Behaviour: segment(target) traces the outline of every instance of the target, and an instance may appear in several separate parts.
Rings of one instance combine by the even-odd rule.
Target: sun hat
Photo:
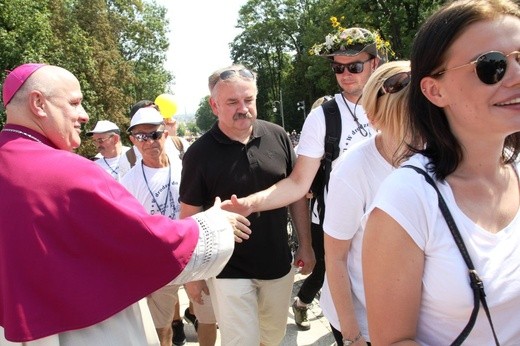
[[[146,107],[144,108],[140,108],[133,116],[131,120],[130,125],[127,131],[130,132],[132,128],[138,125],[144,124],[148,124],[157,125],[163,124],[164,120],[162,116],[159,111],[154,108],[150,107]]]
[[[21,65],[17,67],[8,74],[3,84],[2,95],[4,107],[8,106],[7,105],[16,93],[22,86],[25,82],[35,71],[47,64],[33,63],[27,63]]]
[[[94,134],[110,132],[113,132],[120,133],[120,131],[118,127],[115,123],[105,120],[99,120],[93,130],[86,133],[86,135],[90,137]]]

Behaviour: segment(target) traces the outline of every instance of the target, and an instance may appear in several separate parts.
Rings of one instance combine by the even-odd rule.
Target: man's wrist
[[[359,332],[356,337],[352,338],[354,339],[343,338],[343,346],[350,346],[354,344],[361,339],[362,335],[361,332]]]

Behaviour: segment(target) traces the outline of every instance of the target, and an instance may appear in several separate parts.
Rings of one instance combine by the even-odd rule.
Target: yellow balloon
[[[157,96],[154,102],[159,108],[159,110],[162,116],[167,119],[172,117],[176,114],[177,110],[177,105],[174,96],[170,94],[162,94],[158,96]]]

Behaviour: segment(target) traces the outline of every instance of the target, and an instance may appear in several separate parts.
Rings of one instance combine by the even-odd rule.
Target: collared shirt
[[[230,198],[232,194],[242,197],[269,187],[289,175],[296,159],[291,142],[286,132],[278,125],[261,120],[255,120],[250,140],[246,144],[230,139],[219,128],[217,123],[189,147],[184,156],[180,190],[180,200],[188,205],[201,206],[205,209],[212,205],[216,196],[224,200]],[[291,268],[291,256],[287,239],[287,207],[252,214],[248,218],[251,222],[252,233],[249,240],[235,245],[233,256],[218,277],[226,278],[276,279],[286,275]]]

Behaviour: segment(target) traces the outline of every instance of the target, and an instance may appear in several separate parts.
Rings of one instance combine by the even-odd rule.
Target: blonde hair
[[[405,86],[402,90],[394,93],[388,93],[381,95],[380,92],[384,82],[389,78],[399,73],[410,71],[410,61],[392,61],[382,65],[373,72],[364,87],[361,103],[370,121],[376,125],[378,129],[388,134],[401,143],[393,158],[394,163],[399,163],[405,158],[404,155],[408,152],[407,143],[410,139],[409,132],[409,118],[407,105],[409,85]]]

